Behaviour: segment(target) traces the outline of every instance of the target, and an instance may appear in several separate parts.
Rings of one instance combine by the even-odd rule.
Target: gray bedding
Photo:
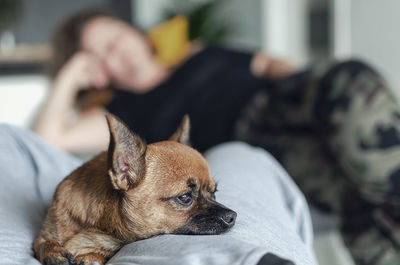
[[[242,143],[227,143],[209,150],[206,155],[213,175],[218,184],[217,200],[238,213],[236,224],[228,233],[216,236],[200,236],[162,235],[130,244],[121,249],[108,263],[113,265],[132,264],[258,264],[296,264],[301,265],[316,264],[312,250],[312,231],[308,208],[303,196],[290,178],[274,158],[261,149],[252,147]],[[81,162],[77,159],[47,145],[31,133],[6,125],[0,125],[0,264],[40,264],[33,258],[31,246],[32,242],[39,232],[49,203],[58,182]]]

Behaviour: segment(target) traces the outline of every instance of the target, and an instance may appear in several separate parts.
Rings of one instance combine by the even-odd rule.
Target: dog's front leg
[[[122,242],[119,240],[111,236],[98,231],[92,230],[94,231],[86,231],[76,234],[66,242],[64,243],[64,247],[67,251],[73,255],[74,259],[77,264],[87,265],[96,264],[95,262],[102,265],[113,255],[122,247]]]
[[[47,240],[42,237],[35,240],[34,245],[35,254],[37,259],[39,259],[42,264],[47,265],[67,265],[73,263],[73,259],[72,255],[65,250],[57,241],[53,240]]]

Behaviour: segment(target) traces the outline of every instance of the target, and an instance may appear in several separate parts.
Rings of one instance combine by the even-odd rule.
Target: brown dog
[[[147,145],[135,135],[120,121],[111,115],[106,115],[110,131],[110,142],[108,151],[101,153],[74,171],[61,182],[57,188],[40,235],[34,242],[34,250],[37,258],[44,264],[91,264],[96,261],[102,265],[125,244],[164,233],[187,234],[218,234],[226,231],[235,224],[236,213],[215,201],[216,184],[210,177],[208,166],[202,155],[184,143],[188,141],[189,129],[189,118],[185,116],[180,126],[170,140]]]

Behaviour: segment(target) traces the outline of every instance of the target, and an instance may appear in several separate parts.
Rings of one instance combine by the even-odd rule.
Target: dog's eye
[[[216,197],[215,193],[218,191],[216,187],[215,190],[213,192],[209,192],[211,193],[211,196],[215,201]]]
[[[176,199],[176,201],[180,204],[184,206],[190,206],[192,204],[193,200],[192,194],[190,193],[185,193],[185,194],[177,196]]]

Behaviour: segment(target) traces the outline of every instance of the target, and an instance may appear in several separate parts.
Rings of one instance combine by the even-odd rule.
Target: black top
[[[133,131],[150,143],[168,139],[178,127],[184,114],[189,114],[191,122],[191,130],[190,139],[192,146],[202,152],[213,145],[227,141],[232,140],[235,122],[246,103],[256,91],[269,85],[267,80],[254,77],[250,70],[250,63],[253,55],[250,53],[234,51],[214,46],[209,46],[192,57],[180,66],[167,80],[145,94],[135,94],[123,91],[117,90],[113,101],[106,107],[110,113],[114,114],[127,124]]]

